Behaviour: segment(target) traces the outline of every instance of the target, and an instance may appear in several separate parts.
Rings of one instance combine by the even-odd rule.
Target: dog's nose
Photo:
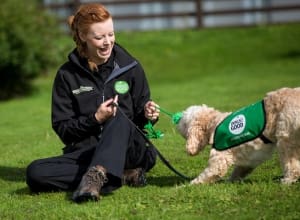
[[[192,156],[197,154],[197,149],[195,148],[186,146],[186,151],[188,155]]]

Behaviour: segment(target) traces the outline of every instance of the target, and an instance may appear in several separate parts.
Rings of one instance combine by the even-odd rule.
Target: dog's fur
[[[266,116],[266,124],[263,135],[273,143],[265,144],[262,139],[258,138],[227,150],[219,151],[213,148],[211,150],[208,165],[200,175],[191,181],[191,184],[213,183],[225,176],[230,167],[234,164],[234,169],[230,178],[231,181],[241,180],[253,171],[259,165],[271,157],[273,150],[277,148],[283,173],[282,183],[288,184],[296,182],[300,176],[300,87],[298,88],[283,88],[276,91],[270,92],[265,96],[264,101]],[[198,106],[192,106],[188,108],[183,112],[183,116],[177,126],[178,131],[186,140],[186,150],[189,155],[195,155],[207,145],[213,143],[214,132],[216,127],[230,112],[223,113],[213,108],[203,105]]]

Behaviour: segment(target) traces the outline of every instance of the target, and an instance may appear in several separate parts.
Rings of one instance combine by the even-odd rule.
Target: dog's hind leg
[[[255,168],[251,167],[240,166],[236,166],[233,171],[229,179],[229,181],[235,182],[233,181],[239,181],[243,179],[252,172]]]
[[[296,182],[300,177],[300,147],[286,147],[288,146],[283,147],[279,146],[278,149],[281,164],[284,176],[281,180],[281,183],[286,184],[290,184]]]
[[[296,182],[300,177],[300,118],[293,114],[286,110],[289,114],[280,114],[279,122],[278,122],[276,130],[277,146],[278,151],[281,165],[283,172],[284,177],[280,180],[284,184],[290,184]]]

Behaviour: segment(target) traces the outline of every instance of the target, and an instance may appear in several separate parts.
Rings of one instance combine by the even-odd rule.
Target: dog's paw
[[[282,184],[289,185],[294,183],[298,181],[298,178],[285,177],[280,180]]]
[[[184,183],[183,184],[177,185],[176,184],[176,189],[180,189],[185,188],[191,185]]]

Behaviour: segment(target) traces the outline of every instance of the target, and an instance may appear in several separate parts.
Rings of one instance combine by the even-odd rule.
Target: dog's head
[[[178,132],[186,139],[186,150],[189,155],[195,155],[205,148],[204,147],[210,143],[213,137],[214,130],[212,127],[215,121],[217,111],[212,108],[208,107],[205,105],[198,106],[190,106],[184,111],[181,119],[177,125]]]

